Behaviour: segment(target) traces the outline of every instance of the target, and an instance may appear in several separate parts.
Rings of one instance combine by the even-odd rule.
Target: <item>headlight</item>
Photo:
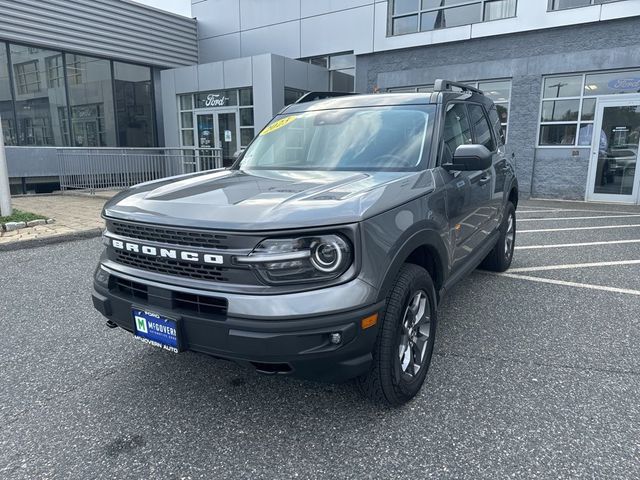
[[[348,269],[352,262],[352,250],[348,240],[337,234],[323,235],[282,239],[276,238],[264,240],[247,257],[236,257],[236,263],[251,265],[267,283],[275,284],[282,283],[297,283],[329,280],[339,277]]]

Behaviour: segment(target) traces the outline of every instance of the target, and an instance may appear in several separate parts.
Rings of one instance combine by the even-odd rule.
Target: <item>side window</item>
[[[489,111],[489,120],[493,126],[499,140],[499,145],[505,144],[505,137],[504,132],[499,115],[497,109],[494,104]]]
[[[492,134],[490,125],[482,107],[476,104],[469,104],[468,107],[470,116],[474,131],[474,143],[477,144],[483,145],[490,151],[496,150]]]
[[[452,103],[447,106],[444,125],[443,144],[443,151],[441,163],[451,163],[454,153],[458,146],[473,143],[471,129],[466,107],[461,103]]]

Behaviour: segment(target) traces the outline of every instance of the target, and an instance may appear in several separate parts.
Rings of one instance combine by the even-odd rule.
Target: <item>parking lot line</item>
[[[576,212],[599,213],[624,214],[628,214],[631,213],[627,211],[611,210],[604,210],[582,209],[560,209],[538,210],[528,210],[532,207],[522,207],[528,209],[526,210],[518,210],[517,213],[536,213],[559,212]]]
[[[526,233],[534,233],[553,232],[566,231],[589,230],[605,229],[622,228],[640,228],[640,224],[629,224],[625,225],[614,225],[600,226],[578,227],[568,227],[556,228],[540,229],[524,230],[520,230],[517,232],[521,234]]]
[[[509,269],[509,273],[531,272],[538,271],[544,271],[568,269],[585,268],[598,267],[640,264],[640,260],[623,260],[619,261],[597,262],[588,263],[568,264],[553,265],[533,267],[529,267],[513,268]]]
[[[593,246],[602,245],[617,244],[636,243],[640,243],[640,239],[628,239],[625,240],[597,241],[593,242],[573,243],[559,244],[533,245],[521,246],[515,246],[516,251],[517,250],[542,249],[549,248],[581,247],[586,246]]]
[[[547,221],[552,221],[575,220],[603,219],[615,218],[636,217],[640,217],[640,214],[626,214],[624,215],[607,215],[593,216],[571,217],[560,217],[538,218],[532,218],[518,219],[517,222]]]
[[[498,276],[524,280],[535,282],[580,288],[627,294],[640,296],[640,290],[625,289],[613,287],[573,282],[525,275],[506,273],[489,273]]]

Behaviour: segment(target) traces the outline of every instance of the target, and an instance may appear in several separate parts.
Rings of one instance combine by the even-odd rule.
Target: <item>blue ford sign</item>
[[[622,79],[617,79],[609,81],[608,85],[610,89],[617,90],[627,90],[640,91],[640,78],[624,78]]]

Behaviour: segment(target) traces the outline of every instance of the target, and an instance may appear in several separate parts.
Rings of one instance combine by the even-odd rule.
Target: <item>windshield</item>
[[[428,135],[429,115],[433,107],[401,107],[372,107],[315,111],[279,116],[259,134],[243,155],[239,169],[358,170],[412,170],[419,166]]]

